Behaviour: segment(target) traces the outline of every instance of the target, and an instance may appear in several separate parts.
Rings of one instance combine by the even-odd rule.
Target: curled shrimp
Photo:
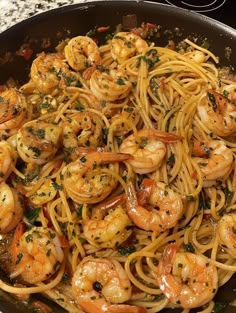
[[[160,233],[175,226],[178,221],[182,216],[183,212],[183,204],[181,196],[165,184],[161,182],[156,182],[150,179],[144,179],[141,186],[141,194],[139,194],[140,200],[142,199],[142,201],[138,201],[138,200],[133,184],[129,183],[127,187],[127,213],[130,218],[136,226],[147,231],[154,231]],[[145,207],[145,204],[148,204],[148,207]]]
[[[125,211],[121,203],[125,201],[124,195],[121,195],[95,207],[93,209],[91,218],[85,221],[83,225],[84,235],[87,241],[93,245],[98,246],[102,248],[113,248],[119,245],[125,241],[131,234],[131,230],[127,229],[131,222]]]
[[[114,101],[122,99],[127,97],[130,92],[132,85],[125,71],[120,69],[108,69],[110,70],[97,69],[92,73],[90,81],[90,86],[91,90],[97,99],[104,101]]]
[[[232,150],[227,147],[223,140],[210,140],[207,142],[203,141],[194,143],[193,152],[194,156],[200,156],[193,159],[198,163],[201,170],[203,177],[204,183],[203,181],[203,186],[208,187],[214,185],[216,180],[225,180],[229,175],[232,169],[232,165],[234,158]]]
[[[28,117],[28,109],[25,97],[18,90],[13,88],[10,88],[0,93],[0,132],[3,131],[7,131],[8,132],[3,134],[8,137],[11,135],[15,134],[18,128],[25,123]]]
[[[26,123],[18,130],[17,137],[17,150],[19,155],[24,161],[29,163],[44,164],[49,160],[53,158],[57,151],[59,146],[59,142],[62,131],[60,126],[54,124],[49,122],[38,120],[33,120]]]
[[[31,68],[30,76],[32,81],[35,86],[41,93],[46,94],[51,94],[55,89],[64,88],[69,85],[71,85],[73,81],[76,85],[77,81],[76,74],[70,71],[69,67],[65,61],[63,54],[59,53],[53,53],[47,54],[43,52],[38,55],[38,56],[33,62]]]
[[[166,147],[165,143],[169,143],[179,141],[180,137],[177,135],[170,133],[163,132],[155,129],[143,129],[138,131],[136,135],[132,134],[125,139],[122,143],[120,147],[120,153],[127,153],[132,154],[133,158],[127,161],[135,172],[139,174],[144,174],[152,172],[157,170],[161,165],[164,158],[166,154]]]
[[[228,214],[224,214],[218,222],[217,225],[217,231],[219,238],[219,242],[223,249],[226,249],[228,253],[234,257],[236,256],[236,214],[234,213],[230,213]]]
[[[58,269],[64,257],[63,252],[61,248],[59,238],[53,230],[47,228],[35,226],[21,234],[17,234],[17,242],[13,242],[11,249],[11,252],[14,263],[11,271],[10,278],[15,278],[20,276],[23,281],[31,284],[35,284],[46,280],[52,276]]]
[[[231,102],[230,96],[230,92],[228,98],[221,94],[212,90],[208,90],[207,94],[201,99],[198,105],[198,113],[202,122],[207,125],[207,127],[217,135],[223,137],[228,136],[232,134],[236,131],[236,107],[233,98]],[[233,87],[236,88],[236,85]]]
[[[110,152],[91,152],[76,161],[70,163],[64,168],[62,172],[63,178],[63,184],[67,193],[70,198],[77,203],[88,203],[90,204],[99,202],[106,198],[116,186],[116,182],[112,174],[103,171],[101,164],[107,164],[117,162],[121,162],[127,160],[131,156],[127,154],[112,153]]]
[[[0,141],[0,183],[3,181],[5,181],[12,171],[16,159],[15,152],[11,146],[7,141]]]
[[[125,271],[121,264],[117,260],[86,257],[88,258],[83,259],[77,267],[72,279],[72,290],[81,308],[87,313],[103,313],[107,312],[114,313],[145,313],[146,309],[142,307],[137,307],[126,304],[122,304],[131,298],[131,284]]]
[[[23,216],[23,208],[21,202],[21,198],[19,194],[15,189],[10,187],[4,182],[3,181],[0,185],[0,204],[1,202],[0,209],[0,233],[7,233],[14,229],[16,226],[21,220]]]
[[[210,261],[204,256],[186,252],[177,252],[177,248],[176,244],[169,244],[165,249],[161,259],[160,260],[157,269],[157,282],[161,290],[171,303],[178,304],[185,309],[189,309],[199,307],[211,301],[216,293],[218,286],[218,276],[216,267],[208,262]]]
[[[138,35],[131,32],[119,32],[112,38],[111,43],[111,54],[113,58],[113,59],[118,61],[118,63],[122,63],[132,57],[143,52],[144,50],[148,48],[148,43],[139,36]]]
[[[69,116],[67,120],[63,124],[63,142],[65,153],[70,159],[74,160],[78,158],[79,154],[78,147],[88,147],[93,149],[101,145],[102,141],[104,123],[98,115],[88,112],[79,112]]]
[[[78,71],[86,69],[88,66],[92,66],[94,64],[98,64],[102,61],[101,60],[99,49],[97,45],[94,40],[89,37],[85,36],[79,36],[72,38],[65,47],[64,49],[65,57],[70,66],[75,70]]]

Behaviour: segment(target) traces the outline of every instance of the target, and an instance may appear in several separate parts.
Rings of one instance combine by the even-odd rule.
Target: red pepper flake
[[[33,50],[30,48],[23,48],[21,49],[17,51],[16,50],[16,55],[21,56],[22,56],[26,61],[30,59],[33,53]]]

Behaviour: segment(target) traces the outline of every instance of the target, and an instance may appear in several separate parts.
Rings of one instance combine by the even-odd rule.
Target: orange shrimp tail
[[[11,118],[12,120],[13,114],[9,108],[5,113],[6,114],[3,114],[0,118],[0,124],[3,123],[4,123],[10,120]]]
[[[180,141],[182,138],[182,137],[174,133],[171,133],[154,129],[145,129],[144,131],[143,129],[143,134],[146,133],[145,135],[149,137],[154,137],[161,141],[165,143],[172,143]]]
[[[104,299],[93,301],[85,299],[79,301],[80,306],[85,312],[90,313],[101,313],[105,312],[114,313],[147,313],[147,310],[143,307],[138,307],[130,305],[120,304],[115,304],[111,305],[107,303]]]
[[[79,304],[83,311],[89,313],[101,313],[103,312],[100,305],[97,304],[96,301],[93,301],[85,299],[83,300],[79,300]]]
[[[120,304],[118,305],[113,305],[109,306],[109,310],[107,310],[111,313],[147,313],[147,312],[146,308],[142,307],[135,306],[129,305],[124,305]]]
[[[23,223],[19,223],[16,228],[14,234],[10,249],[11,251],[13,261],[16,262],[18,253],[18,249],[19,241],[24,232],[25,228],[24,224]]]
[[[153,186],[154,184],[154,180],[152,179],[144,179],[141,184],[141,190],[139,190],[137,194],[138,202],[141,205],[143,205],[148,202],[149,197],[150,198],[152,191]]]
[[[120,194],[122,195],[119,195],[101,203],[95,207],[96,209],[107,210],[108,210],[124,203],[126,199],[126,195],[124,194]]]
[[[129,154],[122,153],[104,152],[92,152],[94,153],[89,153],[86,157],[86,158],[91,160],[91,162],[99,164],[103,163],[103,164],[115,162],[120,162],[125,161],[131,158],[132,156]]]
[[[82,75],[83,79],[88,80],[90,79],[93,73],[96,69],[96,64],[92,64],[91,66],[84,70],[83,74]]]
[[[80,157],[87,155],[89,153],[100,152],[104,152],[104,148],[102,147],[97,147],[96,149],[88,147],[77,147],[77,149],[76,149]]]
[[[164,273],[167,274],[171,272],[172,264],[172,262],[174,258],[177,251],[177,247],[176,243],[172,243],[165,247],[162,258],[163,270]]]
[[[127,191],[126,189],[127,197],[127,207],[129,208],[133,208],[137,206],[138,204],[137,196],[136,193],[134,185],[130,182],[127,185]]]

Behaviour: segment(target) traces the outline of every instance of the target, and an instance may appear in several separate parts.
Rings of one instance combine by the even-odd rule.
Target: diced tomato
[[[192,178],[195,179],[197,178],[197,172],[198,171],[194,170],[191,175]]]
[[[211,219],[212,217],[212,215],[210,214],[204,214],[203,217],[204,220],[207,221]]]
[[[70,244],[66,237],[64,236],[66,235],[62,235],[59,237],[60,243],[62,248],[70,248]]]
[[[0,92],[4,91],[5,90],[5,86],[4,85],[0,85]]]
[[[175,50],[176,46],[175,47],[175,42],[173,40],[169,40],[168,45],[169,49],[174,50]]]
[[[33,53],[33,50],[30,48],[25,48],[18,50],[16,53],[16,55],[24,57],[25,60],[29,60],[31,57]]]
[[[38,309],[41,311],[39,312],[48,313],[52,312],[52,308],[51,308],[46,304],[43,302],[38,300],[33,302],[32,302],[31,306],[36,309]]]
[[[108,31],[110,28],[109,26],[102,26],[97,28],[97,32],[99,32],[99,33]]]
[[[155,24],[151,23],[147,23],[145,24],[148,29],[154,29],[159,27]]]

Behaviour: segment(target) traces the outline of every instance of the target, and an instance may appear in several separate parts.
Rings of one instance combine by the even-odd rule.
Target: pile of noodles
[[[220,179],[211,179],[210,185],[206,181],[199,162],[192,152],[194,140],[203,141],[222,140],[235,156],[236,146],[234,134],[224,136],[214,133],[209,125],[202,120],[197,107],[209,89],[222,94],[222,90],[235,90],[236,85],[229,73],[217,68],[218,58],[210,51],[186,39],[183,44],[186,49],[174,50],[148,43],[149,47],[121,62],[114,60],[111,53],[111,40],[99,47],[101,61],[98,67],[101,72],[119,69],[124,72],[130,83],[130,89],[119,94],[119,88],[124,87],[121,80],[112,81],[110,86],[101,85],[93,92],[94,76],[84,75],[84,71],[73,71],[73,79],[66,77],[63,84],[51,89],[44,86],[50,92],[41,92],[31,78],[24,86],[16,87],[26,99],[28,113],[25,122],[36,119],[62,127],[79,112],[82,119],[91,119],[91,126],[84,125],[88,134],[85,140],[80,137],[78,147],[78,154],[72,149],[63,146],[63,140],[52,158],[43,164],[37,165],[37,175],[33,175],[32,181],[26,178],[33,167],[22,167],[23,162],[17,151],[17,160],[5,182],[19,191],[28,205],[27,210],[36,213],[34,221],[29,222],[27,213],[23,218],[23,223],[53,228],[58,236],[65,238],[66,243],[63,247],[65,257],[57,273],[47,281],[30,286],[14,286],[1,282],[0,287],[7,292],[20,294],[43,293],[70,312],[79,312],[78,306],[71,290],[70,279],[81,260],[88,256],[118,260],[125,270],[132,285],[132,294],[128,304],[147,308],[149,313],[160,312],[163,308],[178,306],[171,303],[159,288],[156,278],[156,268],[164,250],[168,243],[175,242],[180,251],[206,255],[211,263],[217,267],[218,277],[218,287],[224,285],[232,276],[236,270],[235,254],[220,243],[217,225],[223,215],[235,210],[236,191],[235,162],[234,158],[228,174]],[[94,208],[107,201],[126,193],[127,183],[131,181],[138,192],[144,177],[163,182],[182,197],[183,205],[183,214],[174,227],[161,232],[141,229],[131,221],[126,229],[126,240],[115,239],[109,244],[87,240],[83,228],[84,221],[90,219]],[[82,193],[73,197],[67,194],[70,187],[64,185],[63,169],[77,157],[81,159],[92,151],[106,151],[118,153],[125,138],[147,128],[177,134],[182,139],[166,144],[167,151],[159,167],[153,171],[146,173],[135,173],[128,161],[102,165],[99,173],[94,168],[94,175],[102,175],[112,177],[113,187],[104,199],[90,203]],[[1,130],[2,140],[6,140],[14,146],[14,137],[24,123],[7,133]],[[53,197],[43,199],[42,191],[47,194],[47,179],[51,180],[56,191]],[[214,299],[197,312],[211,312],[214,306]],[[198,51],[203,60],[193,57],[192,51]],[[95,135],[96,127],[100,128],[100,135]],[[31,156],[27,164],[31,164]],[[183,313],[190,312],[186,308]],[[49,68],[51,75],[54,70]]]

